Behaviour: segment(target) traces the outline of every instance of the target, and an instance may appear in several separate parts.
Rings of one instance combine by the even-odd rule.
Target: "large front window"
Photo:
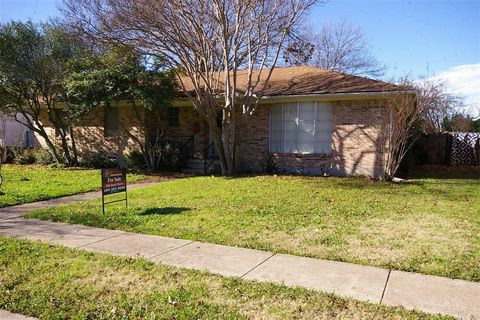
[[[270,113],[270,151],[281,153],[327,153],[331,151],[332,131],[332,108],[329,103],[319,102],[297,102],[271,105]]]

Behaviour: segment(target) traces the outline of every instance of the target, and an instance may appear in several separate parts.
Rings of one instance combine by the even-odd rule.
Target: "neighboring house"
[[[28,128],[16,121],[14,116],[12,116],[0,113],[0,141],[2,145],[5,144],[10,147],[14,146],[21,147],[32,147],[36,145],[35,141],[35,137],[33,132],[29,131]],[[24,118],[20,115],[16,116],[21,120]]]
[[[365,175],[379,178],[383,175],[388,145],[388,137],[393,115],[385,97],[398,89],[394,84],[333,72],[318,68],[306,67],[275,68],[259,106],[238,133],[241,137],[238,163],[240,171],[251,172],[261,172],[265,170],[268,161],[275,161],[280,172],[286,172],[319,175],[327,174],[336,175]],[[75,136],[80,155],[101,151],[109,155],[121,157],[139,146],[119,128],[128,128],[130,132],[141,138],[145,134],[131,107],[127,103],[114,108],[92,110],[81,122],[75,130]],[[193,140],[192,158],[203,159],[207,148],[211,143],[208,126],[195,111],[188,99],[179,99],[165,114],[165,131],[166,139],[181,141]],[[246,82],[246,73],[239,72],[238,84]]]

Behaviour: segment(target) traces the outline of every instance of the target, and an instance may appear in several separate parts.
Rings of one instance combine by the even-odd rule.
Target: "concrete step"
[[[184,168],[183,170],[182,168],[182,173],[188,174],[201,175],[204,173],[204,169],[202,168]]]
[[[183,173],[194,174],[204,174],[204,168],[205,164],[203,159],[189,159],[185,167],[182,171]],[[217,161],[216,159],[210,167],[207,173],[209,174],[217,172],[219,172],[220,164],[218,160]]]
[[[187,163],[194,164],[202,163],[203,165],[204,160],[202,159],[189,159],[187,162]]]

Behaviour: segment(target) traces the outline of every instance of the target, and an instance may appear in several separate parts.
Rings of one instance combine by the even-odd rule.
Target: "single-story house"
[[[273,72],[268,87],[255,112],[240,130],[241,137],[238,164],[240,170],[248,172],[264,172],[268,162],[274,160],[279,171],[286,172],[319,175],[365,175],[373,177],[381,177],[384,172],[389,131],[393,120],[392,108],[388,104],[387,96],[398,91],[398,87],[389,83],[330,71],[318,68],[301,66],[295,67],[276,68]],[[136,117],[131,105],[125,103],[109,109],[97,108],[88,113],[75,129],[76,141],[80,156],[100,151],[118,158],[137,148],[135,140],[118,128],[122,126],[129,129],[129,133],[141,138],[145,133]],[[191,141],[192,151],[190,156],[200,162],[206,155],[205,150],[212,144],[207,123],[194,110],[190,101],[186,99],[178,99],[172,108],[165,112],[164,123],[164,133],[166,138],[186,142]],[[240,72],[238,78],[239,88],[246,77],[246,73]]]
[[[23,125],[15,120],[15,116],[2,113],[0,113],[0,145],[5,145],[9,147],[22,147],[20,148],[38,146],[38,144],[32,131],[28,130],[28,128]],[[16,116],[20,121],[24,121],[23,115],[17,114]]]

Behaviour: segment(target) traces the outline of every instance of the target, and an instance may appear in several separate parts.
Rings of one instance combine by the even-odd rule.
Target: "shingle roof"
[[[400,88],[393,84],[363,77],[348,75],[320,68],[305,66],[300,66],[296,67],[289,67],[275,68],[273,72],[264,94],[266,96],[306,95],[313,94],[362,93],[375,92],[384,92],[395,91]],[[243,90],[247,81],[247,71],[239,71],[237,79],[238,83],[238,89]],[[193,91],[193,86],[190,80],[183,76],[182,78],[188,91]],[[263,72],[262,78],[266,78],[266,72]]]

